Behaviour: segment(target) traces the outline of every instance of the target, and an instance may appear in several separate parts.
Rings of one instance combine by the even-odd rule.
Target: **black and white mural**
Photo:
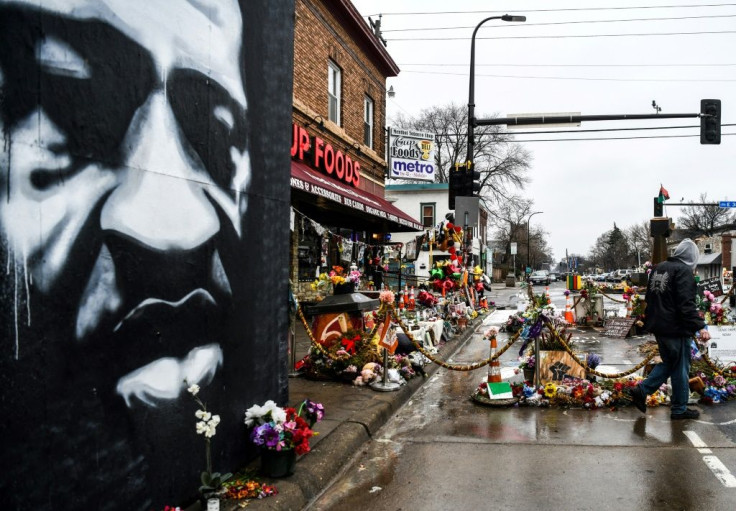
[[[212,441],[214,469],[236,470],[252,457],[242,421],[244,409],[257,402],[286,399],[286,338],[287,334],[289,142],[291,111],[293,2],[214,0],[0,0],[0,254],[2,258],[0,293],[0,396],[4,418],[0,425],[3,459],[0,499],[5,509],[159,509],[195,496],[204,462],[204,440],[195,432],[195,407],[184,382],[201,386],[200,396],[222,420]]]

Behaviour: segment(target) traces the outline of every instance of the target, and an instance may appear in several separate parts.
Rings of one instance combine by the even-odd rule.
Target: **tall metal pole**
[[[498,19],[509,22],[522,22],[526,21],[526,16],[520,16],[512,15],[504,14],[506,15],[489,17],[481,21],[475,28],[472,35],[471,42],[470,68],[469,75],[469,89],[468,112],[468,137],[466,158],[466,162],[472,162],[474,150],[474,130],[475,122],[474,109],[475,105],[474,100],[475,53],[475,42],[476,34],[480,27],[488,21]]]
[[[531,213],[528,219],[527,224],[527,264],[526,266],[530,268],[531,267],[530,262],[531,249],[530,242],[530,223],[531,217],[537,214],[544,213],[540,211],[536,212]]]

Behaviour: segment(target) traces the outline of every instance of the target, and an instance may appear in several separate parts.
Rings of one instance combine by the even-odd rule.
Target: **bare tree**
[[[513,142],[513,137],[501,131],[500,126],[481,126],[475,128],[475,140],[473,161],[476,171],[480,172],[481,191],[480,196],[487,208],[496,207],[513,195],[517,189],[523,189],[529,181],[526,174],[532,160],[531,154],[519,144]],[[467,148],[467,105],[450,104],[432,107],[424,110],[416,117],[399,115],[394,118],[395,125],[400,128],[434,132],[436,147],[435,158],[437,182],[449,182],[449,170],[457,163],[465,163]]]
[[[716,233],[724,229],[731,228],[736,220],[736,213],[732,213],[727,209],[719,207],[717,203],[713,203],[713,205],[684,207],[682,211],[682,215],[677,219],[677,228],[684,230],[689,237],[695,237],[701,235],[712,236]],[[700,194],[700,203],[707,203],[707,193]]]
[[[552,252],[548,244],[548,233],[539,225],[532,227],[531,231],[527,233],[529,215],[535,207],[532,200],[519,196],[512,196],[497,205],[492,211],[489,220],[489,228],[493,230],[493,239],[505,248],[503,254],[497,262],[510,268],[514,259],[510,253],[511,243],[517,242],[517,253],[516,257],[517,267],[524,265],[528,262],[538,265],[544,262],[552,262]]]
[[[650,235],[650,228],[648,220],[631,226],[625,230],[625,234],[628,244],[631,249],[631,258],[639,266],[646,261],[651,260],[652,246],[653,241]]]

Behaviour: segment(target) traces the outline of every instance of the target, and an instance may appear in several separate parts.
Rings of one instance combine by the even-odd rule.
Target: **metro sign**
[[[736,208],[736,201],[720,201],[719,203],[719,207],[724,208]]]

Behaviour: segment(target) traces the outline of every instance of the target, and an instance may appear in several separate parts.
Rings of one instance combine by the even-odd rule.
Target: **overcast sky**
[[[587,254],[598,236],[616,224],[622,229],[652,218],[652,201],[662,183],[672,197],[668,203],[697,202],[700,194],[706,192],[709,200],[736,200],[736,135],[736,112],[736,2],[710,3],[683,0],[613,1],[608,2],[523,0],[488,1],[404,0],[352,0],[363,16],[383,14],[382,27],[388,50],[402,71],[387,82],[397,93],[388,103],[388,126],[396,113],[414,115],[434,105],[468,102],[470,39],[474,27],[486,17],[508,13],[527,16],[526,23],[506,23],[496,19],[485,23],[476,36],[475,104],[477,117],[517,113],[654,114],[653,99],[664,113],[698,113],[701,98],[722,99],[722,145],[700,145],[698,118],[584,123],[578,130],[685,126],[689,128],[583,133],[515,135],[534,156],[530,174],[532,181],[523,194],[534,201],[533,224],[541,224],[547,232],[556,262],[568,253]],[[658,137],[617,140],[541,142],[537,140],[617,137]],[[682,207],[665,207],[665,214],[677,220]]]

